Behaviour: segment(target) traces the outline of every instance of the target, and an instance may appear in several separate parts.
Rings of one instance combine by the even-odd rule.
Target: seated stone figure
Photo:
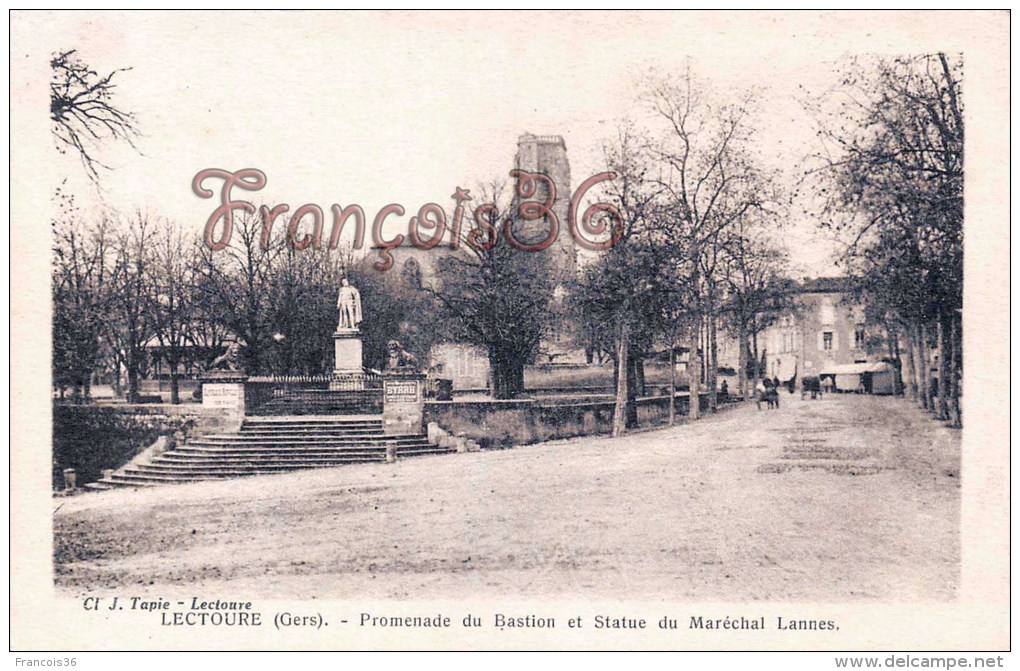
[[[226,352],[218,357],[209,365],[208,370],[224,370],[234,372],[240,371],[240,344],[235,341],[228,345]]]
[[[418,370],[419,364],[415,355],[403,349],[399,341],[395,340],[390,340],[387,344],[387,351],[388,355],[385,370]]]

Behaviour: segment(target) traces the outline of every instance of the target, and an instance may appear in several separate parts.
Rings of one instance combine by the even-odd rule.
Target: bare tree
[[[110,250],[112,238],[106,218],[100,219],[97,225],[89,225],[75,204],[74,197],[58,189],[57,198],[57,215],[53,222],[53,241],[52,293],[54,314],[53,321],[53,380],[62,393],[70,386],[77,401],[90,397],[92,376],[100,365],[104,347],[103,334],[106,322],[111,276]]]
[[[110,169],[97,158],[95,145],[105,139],[123,140],[134,148],[133,140],[138,134],[134,114],[118,107],[114,100],[114,76],[131,68],[121,68],[102,76],[85,64],[78,56],[75,49],[55,54],[51,60],[52,76],[50,88],[53,131],[59,150],[63,153],[69,149],[78,154],[89,178],[98,182],[98,168]]]
[[[255,374],[268,370],[273,335],[276,331],[272,309],[277,271],[285,248],[280,235],[265,246],[261,243],[263,220],[257,213],[244,213],[235,217],[234,233],[231,243],[225,248],[215,252],[202,245],[197,286],[200,308],[207,319],[226,327],[231,335],[243,341],[247,369]]]
[[[742,398],[747,398],[752,387],[748,383],[749,354],[754,360],[753,381],[756,385],[761,376],[757,335],[773,324],[780,315],[793,310],[790,292],[790,282],[783,276],[787,257],[758,222],[748,222],[741,220],[727,239],[722,265],[722,277],[726,293],[721,306],[726,327],[737,337],[739,350],[738,392]]]
[[[153,302],[151,315],[152,327],[160,346],[161,355],[169,367],[171,403],[180,403],[179,382],[179,368],[186,360],[187,354],[195,345],[191,332],[195,317],[195,289],[198,266],[198,241],[184,234],[180,228],[166,220],[160,222],[153,241],[152,260]]]
[[[688,277],[691,293],[693,320],[690,331],[690,355],[688,367],[690,383],[690,417],[696,420],[700,412],[700,389],[703,372],[703,356],[709,356],[708,383],[712,385],[714,407],[714,328],[719,299],[717,271],[720,249],[726,230],[770,198],[771,184],[753,158],[751,112],[754,102],[750,94],[739,97],[736,102],[718,101],[710,97],[708,88],[697,80],[689,68],[680,77],[662,77],[651,82],[645,101],[663,130],[650,149],[661,167],[657,180],[664,191],[657,220],[664,243]]]
[[[146,361],[146,345],[154,333],[153,322],[154,283],[151,244],[155,235],[155,227],[149,214],[138,209],[129,220],[125,229],[115,235],[112,256],[113,263],[109,299],[107,303],[106,330],[116,358],[126,371],[128,385],[126,395],[128,402],[137,402],[140,392],[140,380]]]

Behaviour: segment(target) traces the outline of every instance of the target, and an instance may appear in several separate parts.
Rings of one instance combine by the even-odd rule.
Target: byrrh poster
[[[1008,12],[212,12],[16,11],[10,16],[11,220],[10,646],[13,652],[189,650],[587,650],[860,651],[884,664],[931,662],[917,651],[946,651],[974,666],[1009,648]]]

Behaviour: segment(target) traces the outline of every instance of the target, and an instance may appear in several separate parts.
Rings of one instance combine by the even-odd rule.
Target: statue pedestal
[[[335,353],[334,373],[340,374],[363,373],[362,343],[359,329],[339,329],[333,334]]]
[[[409,434],[420,435],[423,431],[424,387],[426,376],[416,371],[385,371],[383,375],[383,425],[385,434]]]
[[[239,420],[245,416],[246,402],[245,384],[249,377],[244,374],[236,371],[212,371],[202,375],[200,379],[202,384],[202,405],[204,409],[213,410],[231,420]]]

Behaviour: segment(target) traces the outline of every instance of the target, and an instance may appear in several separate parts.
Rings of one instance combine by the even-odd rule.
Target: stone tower
[[[537,135],[525,133],[519,136],[515,165],[518,169],[548,175],[554,182],[557,194],[552,209],[559,221],[559,233],[555,242],[546,252],[550,257],[552,267],[558,279],[562,282],[573,279],[576,271],[576,251],[570,231],[567,217],[572,188],[569,162],[567,158],[565,141],[561,135]],[[549,223],[547,217],[542,220],[518,224],[514,229],[519,238],[542,240],[548,235]],[[548,197],[543,184],[531,200],[543,201]]]

